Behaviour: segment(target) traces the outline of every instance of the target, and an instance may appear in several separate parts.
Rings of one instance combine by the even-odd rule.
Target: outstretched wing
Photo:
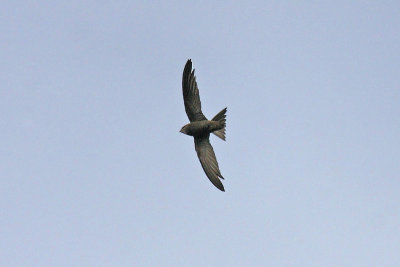
[[[192,63],[190,59],[186,63],[183,73],[182,82],[182,87],[185,110],[189,119],[191,122],[196,121],[206,120],[206,118],[203,114],[201,110],[201,105],[198,87],[197,86],[196,78],[194,74],[195,70],[192,71]]]
[[[223,177],[220,172],[217,160],[212,146],[209,141],[209,135],[202,137],[194,137],[195,144],[195,148],[202,167],[210,181],[219,189],[225,192],[224,187],[219,178],[219,177],[223,179]]]

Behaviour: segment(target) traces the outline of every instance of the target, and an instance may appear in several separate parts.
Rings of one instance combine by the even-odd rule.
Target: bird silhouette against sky
[[[220,178],[224,179],[220,172],[217,160],[212,146],[209,140],[210,133],[214,134],[225,141],[226,114],[227,108],[222,110],[210,120],[207,119],[202,112],[200,97],[195,75],[194,76],[195,70],[192,71],[192,63],[189,58],[184,68],[182,80],[182,87],[185,110],[190,121],[191,122],[182,127],[181,132],[194,137],[195,149],[203,169],[209,179],[216,187],[222,191],[225,191]]]

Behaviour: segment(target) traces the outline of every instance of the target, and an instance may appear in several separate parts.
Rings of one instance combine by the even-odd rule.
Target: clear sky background
[[[0,12],[0,266],[400,266],[400,5],[398,1],[226,1],[140,1],[5,1]],[[197,76],[204,114],[210,118],[227,105],[227,142],[211,137],[224,179],[226,193],[220,192],[207,179],[196,156],[192,138],[178,132],[188,120],[184,111],[180,78],[187,58],[192,59]]]

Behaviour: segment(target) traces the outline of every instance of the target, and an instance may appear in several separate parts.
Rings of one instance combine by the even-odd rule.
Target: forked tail
[[[213,117],[212,121],[218,121],[222,127],[222,128],[213,132],[213,134],[214,134],[220,138],[225,141],[226,140],[225,136],[226,120],[226,114],[227,108],[225,108],[218,113],[218,114]]]

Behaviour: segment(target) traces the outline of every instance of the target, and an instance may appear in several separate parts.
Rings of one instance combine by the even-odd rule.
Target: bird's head
[[[188,130],[187,132],[188,128],[188,125],[186,125],[182,127],[180,131],[181,133],[188,134]]]

